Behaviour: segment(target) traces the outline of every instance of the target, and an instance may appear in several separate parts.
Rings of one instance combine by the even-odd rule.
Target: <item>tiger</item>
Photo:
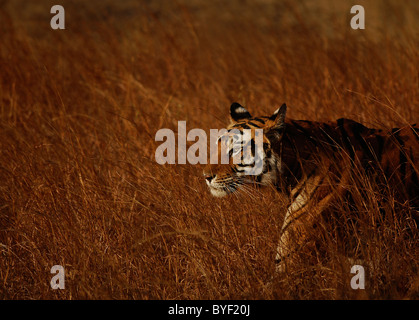
[[[252,117],[248,110],[235,101],[230,108],[231,123],[227,128],[227,134],[234,129],[245,139],[243,133],[245,129],[263,129],[262,169],[258,175],[247,175],[245,169],[253,164],[246,162],[233,163],[232,158],[234,143],[230,143],[230,148],[225,150],[230,158],[228,164],[208,163],[203,170],[205,180],[213,196],[222,197],[237,192],[247,184],[256,184],[256,186],[274,186],[276,190],[287,195],[289,202],[282,225],[275,258],[276,270],[280,272],[285,270],[286,265],[304,244],[308,237],[308,230],[336,199],[346,193],[349,185],[355,180],[351,177],[360,170],[373,179],[383,178],[382,183],[391,187],[395,197],[417,211],[419,207],[418,163],[419,159],[419,134],[417,124],[389,130],[369,128],[351,119],[341,118],[335,121],[323,122],[290,119],[286,118],[287,107],[285,103],[270,116]],[[241,146],[251,148],[252,155],[256,153],[253,133],[247,141],[241,141]],[[416,228],[419,220],[415,215]],[[216,152],[222,152],[220,145]]]

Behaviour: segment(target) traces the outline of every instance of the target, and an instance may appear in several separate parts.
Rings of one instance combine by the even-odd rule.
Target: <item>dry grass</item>
[[[61,1],[66,10],[66,30],[52,31],[49,25],[52,1],[0,1],[0,299],[380,299],[419,298],[419,251],[417,234],[408,232],[408,209],[400,210],[390,202],[384,219],[373,195],[384,191],[367,183],[353,187],[359,214],[355,225],[348,225],[343,237],[334,237],[341,222],[331,220],[319,233],[320,249],[302,254],[301,263],[286,275],[274,276],[273,260],[286,201],[272,190],[260,190],[253,195],[215,199],[208,192],[199,166],[185,165],[159,166],[154,159],[156,130],[163,128],[176,129],[178,120],[186,120],[188,128],[225,128],[230,103],[237,100],[259,116],[270,113],[283,102],[287,102],[290,118],[324,120],[348,117],[366,124],[388,128],[415,122],[419,113],[418,68],[418,1],[362,1],[367,12],[366,31],[355,31],[350,28],[350,4],[315,1],[223,1]],[[350,288],[350,266],[344,248],[350,234],[367,265],[366,290],[356,291]],[[51,266],[61,264],[66,270],[66,290],[51,290]],[[343,217],[349,216],[343,200],[335,210]]]

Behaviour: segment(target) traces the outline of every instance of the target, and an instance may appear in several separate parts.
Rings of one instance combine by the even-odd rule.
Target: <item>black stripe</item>
[[[305,180],[302,184],[302,185],[299,186],[297,190],[294,194],[294,196],[292,200],[293,201],[295,200],[304,188],[305,187],[307,182],[310,177],[312,177],[316,170],[317,169],[313,169],[305,178]]]
[[[337,124],[340,130],[342,136],[342,140],[345,145],[346,149],[349,153],[352,164],[354,162],[355,154],[351,143],[350,142],[349,137],[344,127],[344,123],[345,119],[343,118],[341,118],[337,120]]]
[[[417,191],[414,190],[418,190],[419,186],[418,176],[417,175],[416,170],[413,169],[412,172],[411,176],[414,188],[411,189],[413,194],[412,198],[411,200],[415,198],[416,196],[416,200],[418,198]],[[419,208],[416,209],[419,210]],[[414,201],[415,202],[418,200]]]
[[[365,140],[361,135],[360,132],[364,127],[362,124],[356,123],[358,124],[354,125],[354,130],[352,131],[354,136],[358,141],[360,146],[362,147],[368,158],[368,159],[373,160],[375,159],[370,149]],[[365,165],[369,164],[368,163],[368,160],[367,162]]]
[[[243,123],[239,123],[234,125],[233,124],[233,128],[238,128],[251,129],[247,124]]]
[[[415,186],[419,187],[419,183],[418,178],[416,171],[417,170],[412,170],[412,175],[411,175],[413,183]]]
[[[250,121],[247,123],[255,127],[260,128],[262,127],[258,125],[253,122]]]
[[[307,136],[307,137],[312,143],[317,144],[317,142],[316,140],[312,138],[311,134],[303,127],[296,122],[298,121],[292,120],[292,124],[299,130]],[[303,121],[306,122],[308,121]]]
[[[418,141],[419,139],[419,128],[416,127],[416,124],[412,125],[411,129],[416,137]]]
[[[400,145],[399,159],[400,165],[401,180],[404,181],[405,179],[406,174],[406,170],[407,158],[404,151],[404,143],[402,139],[400,137],[400,129],[398,128],[393,128],[391,132],[397,141]]]
[[[399,158],[400,156],[400,164],[401,162],[400,168],[401,176],[401,180],[404,181],[406,176],[406,169],[407,159],[403,151],[401,149],[400,153]]]
[[[313,121],[307,120],[300,120],[298,121],[306,123],[310,125],[314,122]]]
[[[384,138],[382,136],[378,135],[376,137],[378,145],[378,151],[376,155],[378,163],[379,161],[380,163],[382,159],[382,155],[384,144]]]
[[[313,191],[310,194],[310,195],[303,204],[302,206],[298,206],[300,207],[295,211],[293,211],[293,213],[297,212],[301,210],[306,207],[312,198],[312,195],[316,192],[319,187],[319,186],[323,181],[323,180],[318,184],[317,184]],[[299,196],[295,197],[294,197],[293,201],[292,201],[290,206],[294,203],[295,199]],[[299,191],[298,195],[302,194],[301,193],[301,190],[297,190]],[[304,186],[308,179],[308,177],[304,184]]]
[[[340,147],[337,142],[332,139],[329,135],[329,133],[322,128],[320,126],[320,129],[323,133],[324,138],[327,140],[327,145],[331,147],[335,151],[339,150],[339,146]],[[324,124],[325,129],[326,129],[330,132],[334,131],[335,130],[328,125],[329,124]]]
[[[258,121],[259,122],[263,124],[265,124],[265,121],[259,118],[253,118],[252,120]]]

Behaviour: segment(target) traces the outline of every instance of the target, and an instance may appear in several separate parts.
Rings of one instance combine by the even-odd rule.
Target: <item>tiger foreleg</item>
[[[296,187],[292,192],[293,200],[287,210],[281,231],[280,241],[277,248],[275,260],[277,272],[283,272],[286,265],[294,262],[296,253],[304,246],[310,242],[310,235],[316,222],[320,221],[320,215],[330,204],[338,195],[342,195],[345,191],[349,175],[348,171],[339,179],[338,183],[334,182],[334,187],[327,174],[317,175],[313,175],[307,179],[302,185]]]
[[[279,273],[285,271],[285,266],[294,262],[296,253],[310,242],[310,235],[312,231],[312,228],[320,215],[330,201],[333,195],[329,194],[318,203],[315,205],[304,203],[303,208],[301,206],[304,202],[300,202],[300,207],[298,209],[294,201],[288,209],[282,229],[279,242],[277,249],[275,261],[277,265],[276,269]],[[311,201],[308,198],[306,202]]]

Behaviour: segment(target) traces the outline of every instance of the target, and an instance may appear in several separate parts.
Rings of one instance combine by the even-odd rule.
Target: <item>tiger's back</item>
[[[288,120],[286,131],[282,140],[275,148],[282,154],[282,161],[284,165],[283,183],[292,189],[304,176],[310,174],[311,167],[317,167],[319,163],[330,162],[329,170],[339,176],[346,170],[355,170],[359,172],[361,168],[365,174],[371,177],[385,179],[386,184],[394,191],[397,198],[401,201],[409,200],[415,207],[419,207],[419,184],[418,179],[419,157],[419,129],[416,125],[388,130],[368,128],[353,120],[341,118],[336,121],[326,122],[320,122],[300,120]]]

